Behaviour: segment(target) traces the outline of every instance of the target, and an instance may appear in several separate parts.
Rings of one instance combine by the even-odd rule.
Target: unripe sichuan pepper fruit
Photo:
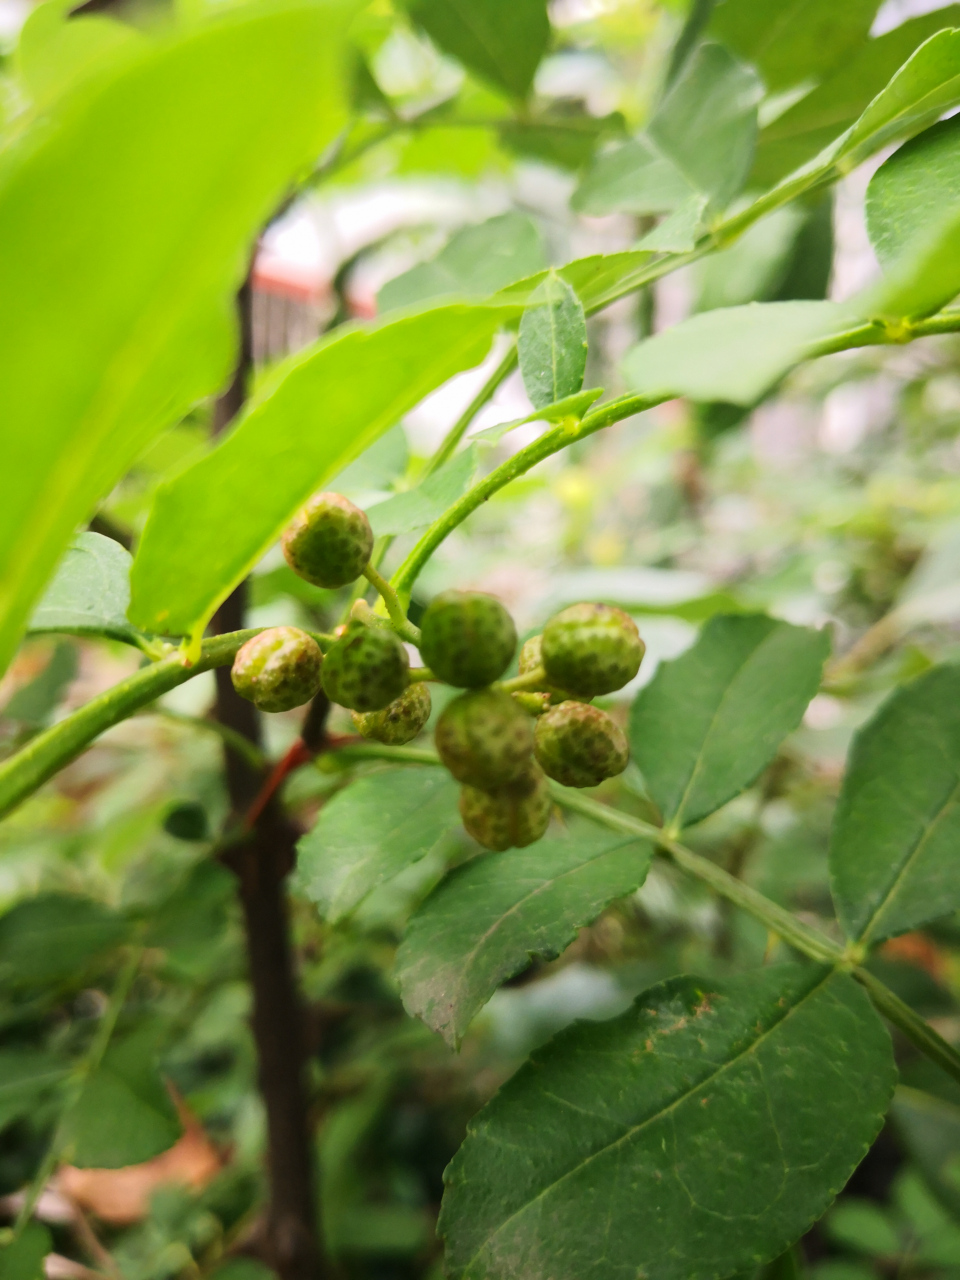
[[[373,534],[366,514],[343,496],[335,493],[321,493],[313,496],[294,518],[282,536],[283,553],[290,567],[299,575],[315,585],[326,588],[337,588],[355,581],[368,565],[373,546]]]
[[[547,780],[541,769],[535,763],[519,781],[491,792],[467,785],[461,788],[459,809],[466,831],[484,847],[496,851],[532,844],[543,836],[550,822],[551,801]]]
[[[424,661],[432,672],[447,683],[464,688],[480,688],[491,683],[503,674],[513,657],[517,642],[517,634],[510,614],[496,598],[484,593],[452,590],[438,594],[426,609],[421,620],[421,637],[418,648]]]
[[[576,696],[590,698],[620,689],[637,674],[645,648],[633,620],[620,609],[600,604],[580,603],[563,610],[548,621],[543,631],[541,648],[543,665],[550,682]]]
[[[352,712],[352,718],[355,726],[362,736],[388,745],[403,745],[415,739],[427,723],[431,712],[431,696],[427,685],[421,681],[413,682],[398,698],[379,711],[366,713]]]
[[[380,711],[402,694],[407,685],[409,661],[404,645],[393,632],[384,628],[368,626],[360,621],[353,619],[327,652],[323,663],[322,683],[324,691],[332,701],[352,710],[363,712]]]
[[[436,725],[435,740],[441,760],[456,780],[486,790],[493,790],[519,780],[527,773],[532,762],[533,732],[531,720],[507,693],[493,689],[482,689],[460,695],[445,708]]]
[[[536,721],[535,746],[536,758],[549,776],[564,785],[571,787],[591,787],[623,772],[627,765],[629,753],[625,735],[609,715],[597,708],[573,701],[565,701],[548,711]]]
[[[296,627],[282,626],[265,630],[244,643],[235,656],[230,677],[238,694],[253,702],[262,711],[279,713],[307,703],[320,689],[323,656],[317,643],[310,635]]]

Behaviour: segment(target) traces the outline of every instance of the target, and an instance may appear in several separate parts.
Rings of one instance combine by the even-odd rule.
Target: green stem
[[[443,465],[453,453],[475,417],[517,365],[518,355],[515,342],[511,342],[511,346],[473,399],[450,429],[438,448],[426,465],[423,472],[424,477],[431,475]]]
[[[342,759],[348,762],[354,761],[377,760],[391,761],[399,763],[414,763],[428,765],[441,765],[440,757],[430,749],[407,746],[389,746],[371,742],[365,742],[338,747],[331,755],[338,760]]]
[[[668,395],[649,396],[629,395],[610,402],[571,425],[568,420],[548,430],[536,440],[507,460],[466,493],[430,526],[394,574],[392,584],[401,598],[407,597],[418,576],[439,545],[475,510],[492,495],[551,455],[611,424],[669,399]]]
[[[255,628],[214,637],[203,642],[199,660],[191,666],[186,666],[183,652],[178,651],[123,680],[29,742],[22,750],[0,765],[0,818],[7,814],[74,758],[99,735],[167,692],[204,671],[231,664],[240,646],[263,629]]]
[[[369,563],[364,570],[364,575],[381,596],[395,632],[403,639],[415,645],[420,645],[420,630],[408,620],[395,588]]]
[[[532,690],[541,692],[547,681],[547,676],[543,667],[539,666],[521,675],[499,682],[496,687],[502,691],[510,693],[527,691]]]
[[[915,1047],[960,1083],[960,1054],[925,1021],[868,970],[858,967],[852,971],[852,976],[864,987],[877,1010],[892,1023],[899,1028]]]

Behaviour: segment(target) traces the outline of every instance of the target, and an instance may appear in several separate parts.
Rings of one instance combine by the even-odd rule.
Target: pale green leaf
[[[771,299],[784,278],[800,231],[804,225],[803,211],[795,204],[778,210],[753,225],[729,248],[708,256],[696,265],[697,294],[694,311],[701,312]]]
[[[107,637],[135,643],[136,631],[127,620],[126,614],[130,598],[130,570],[132,559],[128,551],[113,539],[88,531],[78,534],[68,548],[43,596],[31,617],[28,630],[33,633],[48,632]]]
[[[80,978],[89,962],[108,952],[126,940],[130,926],[124,918],[108,908],[90,899],[68,894],[47,893],[22,901],[0,918],[0,984],[21,987],[45,986],[72,978]]]
[[[0,379],[4,388],[4,464],[0,489],[0,669],[6,666],[34,602],[74,532],[157,432],[176,421],[196,399],[218,388],[230,364],[231,303],[251,242],[297,173],[317,155],[343,122],[339,65],[340,35],[351,5],[333,0],[279,0],[230,10],[187,31],[124,42],[108,62],[22,126],[0,155],[0,293]]]
[[[697,643],[674,661],[662,664],[650,684],[639,693],[630,713],[631,752],[643,774],[649,791],[668,824],[677,828],[699,821],[748,787],[773,758],[782,740],[799,724],[806,707],[817,691],[830,644],[827,631],[816,632],[762,615],[715,616],[705,626]]]
[[[467,491],[472,482],[477,466],[477,447],[470,444],[466,449],[456,455],[445,465],[413,489],[403,492],[367,508],[367,513],[375,536],[400,534],[422,528],[430,524]]]
[[[578,927],[592,922],[610,902],[634,892],[644,882],[653,853],[649,843],[606,832],[581,822],[563,836],[548,836],[526,848],[478,857],[447,876],[410,919],[397,956],[397,974],[405,1007],[456,1046],[476,1014],[503,982],[528,966],[531,956],[553,959],[574,940]]]
[[[385,770],[355,781],[325,804],[313,829],[299,841],[297,880],[301,892],[317,904],[322,915],[333,923],[348,914],[378,885],[429,855],[460,825],[457,803],[458,788],[445,769],[418,767]]]
[[[937,667],[895,692],[854,740],[835,818],[830,854],[831,884],[839,921],[849,939],[874,944],[960,907],[960,860],[956,857],[960,831],[960,666]]]
[[[582,386],[587,358],[587,333],[583,307],[573,288],[552,270],[533,295],[521,318],[518,342],[519,364],[526,392],[535,408],[545,408],[579,392]]]
[[[50,1053],[38,1050],[10,1048],[0,1051],[0,1130],[13,1120],[31,1112],[35,1106],[59,1084],[66,1074],[66,1068],[62,1060]]]
[[[275,541],[300,505],[433,389],[459,371],[481,362],[508,309],[451,303],[407,316],[393,317],[371,327],[346,326],[282,363],[250,402],[237,425],[218,447],[158,490],[133,567],[130,617],[148,630],[197,635],[216,608]]]
[[[546,50],[550,34],[546,0],[406,0],[413,18],[444,52],[451,54],[477,75],[519,99],[527,96],[540,60]]]
[[[907,246],[926,230],[937,227],[943,220],[944,212],[960,205],[960,118],[953,117],[929,128],[898,149],[874,174],[868,187],[865,205],[867,227],[871,242],[882,263],[895,261]]]
[[[643,215],[670,211],[690,199],[692,187],[674,164],[656,148],[650,140],[641,136],[605,152],[598,156],[580,183],[571,200],[571,205],[576,211],[599,216],[615,212]]]
[[[642,1275],[662,1280],[709,1280],[752,1269],[778,1256],[823,1213],[879,1133],[896,1078],[889,1037],[861,988],[848,975],[815,967],[783,966],[748,974],[722,984],[679,977],[644,992],[626,1013],[610,1021],[576,1023],[533,1054],[468,1126],[468,1136],[449,1167],[439,1227],[451,1280],[520,1280],[532,1276],[563,1280],[595,1280]]]

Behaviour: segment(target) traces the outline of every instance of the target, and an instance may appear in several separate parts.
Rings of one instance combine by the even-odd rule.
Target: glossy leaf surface
[[[871,945],[960,907],[960,863],[956,855],[960,832],[960,667],[944,666],[935,668],[894,693],[854,740],[836,813],[830,852],[831,884],[839,921],[848,937]]]
[[[642,1273],[654,1280],[702,1280],[748,1270],[779,1255],[823,1212],[863,1157],[881,1126],[896,1078],[889,1037],[862,990],[845,974],[809,967],[781,967],[754,972],[721,985],[682,976],[645,991],[628,1012],[605,1023],[576,1023],[534,1054],[469,1125],[467,1139],[449,1167],[439,1231],[446,1238],[448,1272],[459,1280],[515,1280],[532,1275],[561,1280],[599,1280]]]
[[[408,0],[408,6],[414,19],[441,49],[452,55],[485,80],[519,98],[527,97],[539,62],[546,50],[550,32],[546,0]]]
[[[867,227],[871,242],[880,260],[885,263],[895,260],[917,236],[934,229],[942,223],[945,213],[959,205],[958,184],[960,177],[960,120],[954,117],[928,128],[895,152],[873,175],[868,188],[865,207]]]
[[[410,920],[397,957],[397,972],[405,1007],[456,1046],[477,1012],[504,981],[528,966],[531,955],[552,959],[574,940],[578,928],[593,921],[609,903],[634,891],[644,882],[652,855],[651,845],[581,823],[562,836],[550,835],[526,848],[481,856],[452,872],[430,895]]]
[[[678,827],[700,820],[749,786],[774,756],[782,740],[800,723],[804,710],[817,691],[830,642],[826,631],[816,632],[762,615],[716,616],[706,624],[697,643],[673,662],[662,664],[650,684],[639,693],[630,713],[631,751],[643,773],[649,791],[668,824]]]
[[[575,394],[582,388],[587,356],[587,334],[583,307],[573,288],[552,270],[533,295],[520,323],[518,346],[520,369],[527,394],[535,408],[544,408]]]
[[[31,618],[28,630],[33,633],[52,632],[107,637],[131,642],[135,633],[126,616],[130,595],[130,570],[132,559],[128,551],[114,540],[96,533],[84,531],[73,540]]]

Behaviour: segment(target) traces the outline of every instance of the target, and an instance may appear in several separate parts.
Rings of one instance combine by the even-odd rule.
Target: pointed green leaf
[[[388,320],[370,327],[346,326],[282,363],[250,402],[237,425],[218,447],[158,490],[133,567],[130,617],[147,630],[177,634],[198,633],[223,599],[277,539],[300,505],[432,390],[458,372],[481,362],[509,309],[451,304]]]
[[[31,617],[28,630],[33,633],[48,632],[107,637],[134,643],[136,633],[126,617],[130,596],[130,570],[132,559],[128,551],[113,539],[88,531],[79,534],[68,548],[39,604]]]
[[[473,480],[477,466],[477,447],[471,444],[418,486],[366,508],[374,536],[401,534],[422,528],[430,524],[467,491]]]
[[[868,187],[865,206],[867,227],[871,242],[880,260],[885,264],[896,260],[917,237],[941,224],[945,213],[960,204],[960,119],[954,117],[933,126],[912,139],[886,160],[874,174]]]
[[[660,666],[653,680],[638,696],[630,712],[631,751],[666,822],[677,828],[699,821],[748,787],[773,758],[782,740],[800,723],[804,710],[817,691],[830,644],[829,635],[760,615],[716,616],[706,624],[697,643],[677,659]]]
[[[539,62],[546,50],[550,34],[546,0],[408,0],[409,9],[414,19],[443,51],[452,55],[482,78],[518,98],[527,97]]]
[[[6,666],[36,600],[74,532],[153,437],[221,383],[230,363],[230,306],[252,240],[295,176],[333,138],[343,119],[339,64],[340,38],[351,6],[331,0],[280,0],[236,7],[182,31],[123,42],[104,63],[22,124],[0,156],[0,294],[0,380],[4,388],[5,457],[0,484],[0,670]]]
[[[612,1276],[646,1276],[660,1280],[713,1280],[769,1262],[799,1237],[832,1201],[878,1134],[897,1077],[888,1035],[861,988],[847,975],[812,967],[783,966],[745,975],[722,985],[681,976],[644,992],[629,1011],[606,1023],[576,1023],[535,1053],[468,1126],[468,1136],[446,1172],[447,1185],[438,1230],[446,1238],[448,1271],[453,1280],[520,1280],[532,1276],[563,1280],[608,1280]]]
[[[396,968],[405,1007],[456,1046],[475,1015],[504,981],[526,967],[532,955],[553,959],[574,940],[578,928],[593,921],[612,901],[635,891],[644,882],[653,852],[649,843],[604,832],[587,824],[578,824],[565,836],[548,836],[527,848],[479,857],[450,873],[411,918],[397,956]]]
[[[50,1053],[38,1050],[9,1048],[0,1052],[0,1130],[15,1119],[30,1112],[66,1075],[67,1069],[62,1060]]]
[[[322,809],[315,827],[298,843],[297,881],[301,892],[317,904],[322,915],[333,923],[347,915],[378,885],[430,854],[460,825],[457,803],[458,787],[445,770],[438,768],[399,768],[389,769],[357,780],[334,797]]]
[[[587,336],[583,307],[572,287],[552,270],[534,293],[521,319],[518,343],[520,367],[526,391],[535,408],[545,407],[577,393],[582,387],[587,355]]]
[[[960,666],[938,666],[894,693],[854,740],[835,817],[830,856],[832,890],[839,920],[848,938],[872,945],[960,907],[960,860],[956,857],[960,831]]]

